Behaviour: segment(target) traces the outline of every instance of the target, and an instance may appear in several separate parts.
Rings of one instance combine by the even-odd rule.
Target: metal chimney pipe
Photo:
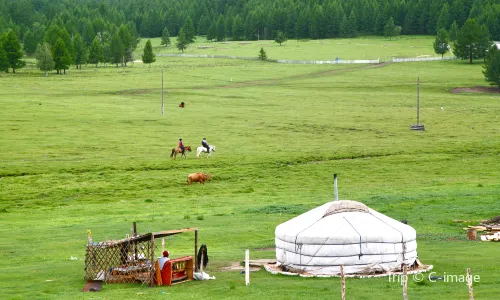
[[[337,201],[338,201],[338,194],[337,179],[337,174],[334,174],[334,200]]]

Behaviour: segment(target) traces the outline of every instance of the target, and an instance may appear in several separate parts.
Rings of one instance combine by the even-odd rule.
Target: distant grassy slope
[[[432,46],[435,38],[428,36],[402,36],[392,39],[381,37],[361,37],[353,39],[307,40],[290,40],[280,45],[271,40],[210,42],[206,41],[205,37],[197,37],[195,44],[190,45],[183,53],[175,47],[176,38],[171,38],[172,44],[168,47],[162,46],[160,38],[151,39],[155,53],[180,53],[236,56],[257,57],[262,46],[267,53],[269,59],[310,60],[333,60],[338,57],[345,60],[362,59],[379,59],[383,61],[391,61],[393,57],[414,57],[437,56],[434,52]],[[138,47],[138,53],[142,53],[146,39],[142,39]],[[447,52],[446,56],[451,55]]]

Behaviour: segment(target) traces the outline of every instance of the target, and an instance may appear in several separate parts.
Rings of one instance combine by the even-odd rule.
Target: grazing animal
[[[203,146],[201,146],[197,148],[197,158],[200,158],[200,155],[207,152],[207,149]],[[216,151],[216,147],[213,145],[209,145],[210,151],[207,155],[207,158],[210,157],[211,153]]]
[[[204,184],[204,182],[210,180],[211,176],[210,174],[207,174],[200,172],[196,173],[193,173],[188,175],[187,179],[187,183],[188,185],[192,183],[193,182],[200,182],[200,184]]]
[[[175,161],[177,153],[182,153],[182,149],[178,147],[174,148],[173,148],[170,156],[171,158],[173,157]],[[191,152],[192,150],[190,146],[185,146],[185,150]],[[183,155],[185,159],[187,158],[185,153],[184,153],[181,155],[181,159]]]

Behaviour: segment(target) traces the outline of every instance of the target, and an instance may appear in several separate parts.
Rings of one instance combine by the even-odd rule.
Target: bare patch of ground
[[[276,259],[258,259],[256,260],[250,260],[249,264],[250,266],[250,271],[257,271],[261,270],[264,265],[271,263],[276,263]],[[224,267],[220,268],[220,271],[242,271],[245,269],[244,264],[244,262],[232,262],[230,267]]]
[[[483,93],[496,94],[500,94],[500,89],[495,87],[494,87],[475,86],[477,87],[457,87],[452,89],[451,92],[455,94],[466,93]]]

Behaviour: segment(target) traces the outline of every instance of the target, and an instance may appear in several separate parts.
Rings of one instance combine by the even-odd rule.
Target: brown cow
[[[204,184],[204,182],[210,180],[211,176],[210,174],[207,174],[200,172],[196,173],[193,173],[188,175],[187,179],[187,183],[188,185],[192,183],[193,182],[200,182],[200,184]]]

